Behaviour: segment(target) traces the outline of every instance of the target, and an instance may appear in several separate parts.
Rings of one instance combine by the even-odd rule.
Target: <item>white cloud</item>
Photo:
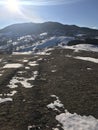
[[[46,5],[56,5],[69,4],[74,3],[79,1],[81,0],[35,0],[37,1],[29,0],[24,0],[19,3],[26,5],[32,5],[39,6],[43,5],[41,6]]]
[[[34,0],[36,1],[30,0],[17,0],[17,2],[21,5],[33,5],[38,6],[51,5],[58,5],[69,4],[81,1],[82,0]],[[1,0],[0,2],[0,6],[1,5],[6,3],[6,0],[4,1],[5,0]]]

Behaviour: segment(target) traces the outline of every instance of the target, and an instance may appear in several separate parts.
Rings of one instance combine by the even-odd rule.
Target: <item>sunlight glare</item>
[[[14,12],[18,11],[19,7],[18,1],[16,0],[7,0],[7,3],[6,4],[8,9]]]

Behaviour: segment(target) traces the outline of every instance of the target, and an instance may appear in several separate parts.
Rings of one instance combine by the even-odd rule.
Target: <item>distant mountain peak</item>
[[[10,33],[10,36],[14,36],[18,35],[20,36],[25,35],[38,34],[42,33],[47,32],[50,34],[55,35],[62,35],[73,36],[79,34],[94,35],[98,36],[98,30],[94,29],[92,29],[84,27],[79,27],[75,25],[65,25],[61,23],[57,22],[53,22],[49,21],[48,22],[40,23],[19,23],[11,25],[6,27],[1,30],[0,29],[0,33],[6,34]]]

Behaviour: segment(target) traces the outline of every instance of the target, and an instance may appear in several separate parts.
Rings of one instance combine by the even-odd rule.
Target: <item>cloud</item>
[[[17,2],[21,5],[28,5],[39,6],[52,5],[57,5],[70,4],[75,3],[80,1],[82,0],[34,0],[36,1],[32,0],[17,0]],[[0,0],[0,5],[4,4],[5,2],[6,4],[6,0]]]
[[[26,5],[33,5],[38,6],[51,5],[58,5],[69,4],[74,3],[79,1],[81,0],[35,0],[37,1],[29,0],[21,0],[20,3]]]

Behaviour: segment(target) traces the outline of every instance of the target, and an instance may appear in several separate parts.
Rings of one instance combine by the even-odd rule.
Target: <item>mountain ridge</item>
[[[69,25],[56,22],[52,22],[48,21],[50,22],[38,23],[19,23],[10,25],[0,30],[0,33],[3,34],[8,34],[8,33],[13,36],[14,35],[20,35],[35,34],[39,34],[45,32],[47,32],[51,34],[55,34],[57,35],[59,34],[60,36],[60,33],[64,35],[74,35],[82,33],[82,34],[93,35],[98,35],[98,31],[97,29],[93,29],[86,27],[81,27],[74,25]]]

